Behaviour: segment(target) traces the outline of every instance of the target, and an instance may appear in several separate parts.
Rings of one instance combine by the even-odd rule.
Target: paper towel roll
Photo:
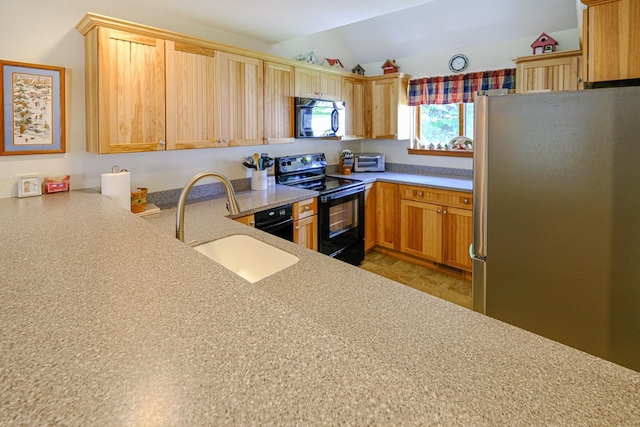
[[[101,176],[101,194],[110,198],[127,210],[131,210],[131,199],[130,176],[130,172],[120,172],[116,173],[103,173]]]

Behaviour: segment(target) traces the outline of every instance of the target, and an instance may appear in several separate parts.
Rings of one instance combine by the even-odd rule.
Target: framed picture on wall
[[[65,153],[65,86],[65,69],[60,67],[13,62],[0,60],[0,135],[2,135],[2,144],[0,144],[0,155],[42,154],[59,153]]]

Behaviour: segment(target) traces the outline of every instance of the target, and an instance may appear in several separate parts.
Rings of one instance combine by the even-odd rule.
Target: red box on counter
[[[43,193],[48,194],[52,193],[59,192],[69,191],[69,184],[70,178],[69,174],[64,176],[49,178],[45,178],[42,185],[43,189]]]

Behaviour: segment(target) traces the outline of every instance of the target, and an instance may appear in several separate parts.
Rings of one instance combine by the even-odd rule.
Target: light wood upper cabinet
[[[306,68],[296,67],[295,74],[295,96],[301,97],[318,98],[338,101],[342,100],[342,78],[340,75],[332,74]]]
[[[164,40],[107,28],[94,27],[85,36],[86,121],[87,132],[86,149],[91,153],[120,153],[144,151],[164,150],[165,130],[165,49]]]
[[[366,118],[368,109],[367,102],[367,86],[365,80],[354,78],[342,78],[342,99],[345,103],[346,107],[345,128],[345,138],[362,139],[366,137],[367,122]]]
[[[370,82],[371,122],[371,138],[378,139],[392,139],[399,140],[410,139],[413,133],[413,128],[414,120],[413,107],[408,106],[407,92],[409,77],[401,73],[397,73],[374,77]]]
[[[216,52],[214,50],[166,40],[167,75],[166,106],[167,149],[182,149],[218,147],[222,146],[215,119],[218,111],[215,101]]]
[[[579,49],[572,51],[566,51],[547,53],[518,58],[513,61],[516,63],[516,93],[524,93],[542,91],[554,91],[577,90],[582,88],[581,79],[582,53]]]
[[[294,105],[295,75],[294,67],[265,60],[264,65],[264,144],[271,144],[292,143],[294,140]]]
[[[225,52],[216,52],[216,104],[218,111],[215,117],[219,119],[218,130],[224,146],[262,145],[263,139],[263,60]]]
[[[583,53],[586,63],[583,72],[585,82],[591,83],[615,80],[640,78],[640,24],[640,0],[581,0],[588,8],[584,11],[582,25],[583,29],[582,42]]]

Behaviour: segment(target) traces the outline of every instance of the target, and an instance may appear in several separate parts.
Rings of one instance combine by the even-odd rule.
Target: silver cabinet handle
[[[437,213],[440,214],[441,212],[440,208],[439,210],[438,208]]]
[[[419,191],[418,194],[419,197],[423,197],[423,192],[421,191]]]
[[[164,140],[160,140],[159,143],[160,146],[164,146],[166,145],[166,141]]]
[[[443,212],[443,215],[446,215],[447,213],[447,212],[445,209]]]
[[[226,137],[224,140],[225,143],[228,143],[229,141],[228,137],[227,139]]]
[[[300,226],[296,226],[295,228],[296,230],[300,230]]]
[[[270,141],[270,137],[266,137],[265,140],[268,144]]]
[[[309,206],[304,206],[304,211],[306,211],[304,212],[309,211]]]
[[[464,204],[468,204],[469,203],[469,199],[464,198],[466,199],[463,200]]]

